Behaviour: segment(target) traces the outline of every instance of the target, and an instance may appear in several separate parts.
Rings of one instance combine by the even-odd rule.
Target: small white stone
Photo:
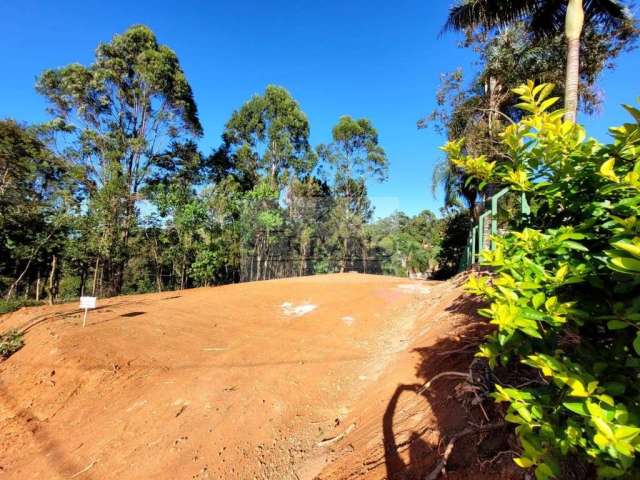
[[[342,316],[342,320],[347,326],[351,326],[354,321],[354,318],[351,316],[344,316],[343,318]]]

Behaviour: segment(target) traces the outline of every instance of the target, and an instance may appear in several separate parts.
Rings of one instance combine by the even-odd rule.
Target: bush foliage
[[[509,159],[498,162],[465,155],[464,140],[449,142],[444,148],[458,167],[485,185],[507,185],[515,191],[525,191],[532,213],[524,220],[525,228],[495,239],[495,250],[483,253],[483,262],[491,272],[469,278],[468,290],[488,300],[488,306],[479,312],[497,326],[477,355],[487,358],[491,366],[501,365],[522,373],[521,385],[509,386],[496,384],[495,401],[508,404],[506,420],[515,424],[522,449],[517,465],[534,469],[537,480],[561,476],[563,457],[579,458],[602,477],[633,477],[640,466],[640,220],[640,110],[625,105],[634,121],[610,130],[613,140],[609,145],[587,138],[583,127],[564,121],[562,110],[551,110],[557,99],[550,96],[553,85],[528,83],[514,90],[521,98],[520,108],[528,113],[522,120],[507,127],[501,135]]]
[[[18,310],[23,307],[33,306],[42,304],[41,302],[30,299],[18,298],[11,299],[0,299],[0,315]]]
[[[20,349],[24,344],[23,338],[23,334],[16,330],[11,330],[4,333],[0,334],[0,358],[7,358]]]

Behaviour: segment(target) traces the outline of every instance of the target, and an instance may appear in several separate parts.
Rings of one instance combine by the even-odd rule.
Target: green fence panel
[[[478,258],[485,249],[486,237],[486,232],[485,232],[487,224],[487,217],[491,215],[491,211],[487,211],[480,216],[479,221],[479,237]]]
[[[497,220],[498,210],[498,200],[507,193],[508,193],[510,188],[506,187],[491,197],[491,235],[496,236],[498,232],[497,230],[498,224]],[[492,237],[491,244],[491,250],[495,250],[495,242]]]
[[[481,214],[477,224],[472,226],[463,258],[461,262],[462,269],[468,268],[478,263],[480,255],[485,248],[485,226],[487,221],[487,217],[491,215],[491,225],[490,232],[491,234],[490,249],[494,250],[496,246],[494,238],[498,233],[498,201],[511,190],[507,187],[505,187],[490,198],[490,209]],[[524,217],[530,214],[530,207],[527,201],[525,192],[521,192],[521,214]]]
[[[471,254],[471,265],[474,265],[476,262],[476,242],[478,231],[478,227],[474,226],[472,230]]]

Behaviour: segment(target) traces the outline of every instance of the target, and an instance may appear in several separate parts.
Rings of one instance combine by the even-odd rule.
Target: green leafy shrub
[[[23,338],[23,334],[16,330],[10,330],[0,335],[0,358],[7,358],[20,349],[24,344]]]
[[[468,289],[488,301],[488,307],[479,311],[498,327],[478,352],[493,366],[502,365],[523,375],[519,386],[496,385],[495,400],[508,404],[506,420],[515,424],[523,454],[514,461],[523,468],[533,468],[538,479],[560,477],[564,457],[580,458],[600,477],[637,477],[640,463],[640,297],[640,110],[625,106],[635,121],[610,130],[613,142],[605,145],[587,138],[582,127],[562,120],[563,111],[549,111],[557,99],[551,98],[552,84],[534,86],[531,82],[515,90],[521,97],[520,107],[531,115],[506,128],[501,137],[509,158],[503,162],[489,162],[486,158],[465,156],[463,140],[448,143],[444,148],[456,164],[484,184],[509,185],[513,190],[526,192],[532,213],[524,220],[528,227],[495,239],[496,250],[483,253],[483,264],[491,267],[491,272],[469,278]]]
[[[31,299],[15,298],[7,300],[0,298],[0,314],[10,313],[23,307],[30,306],[41,305],[43,302],[37,302]]]
[[[80,282],[81,284],[81,278],[76,275],[63,275],[59,282],[59,286],[58,301],[70,301],[79,297],[79,293],[81,289]]]

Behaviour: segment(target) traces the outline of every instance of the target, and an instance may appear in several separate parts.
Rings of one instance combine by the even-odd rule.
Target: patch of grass
[[[11,299],[7,300],[3,299],[0,299],[0,315],[3,314],[12,312],[26,306],[32,306],[41,305],[43,302],[37,302],[31,299],[19,299]]]
[[[7,358],[20,349],[24,345],[23,334],[17,330],[13,329],[0,335],[0,358]]]

